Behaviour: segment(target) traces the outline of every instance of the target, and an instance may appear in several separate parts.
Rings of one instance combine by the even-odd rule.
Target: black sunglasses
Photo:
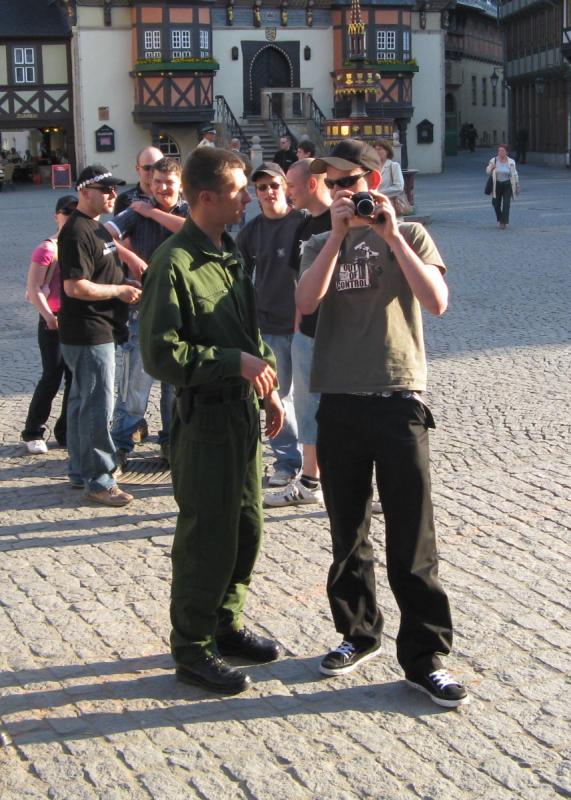
[[[370,169],[368,171],[354,175],[347,176],[337,179],[324,178],[324,183],[328,189],[332,189],[336,186],[343,189],[345,188],[349,188],[355,184],[360,178],[364,177],[370,173]]]
[[[155,165],[153,162],[153,164],[139,165],[138,164],[139,169],[141,169],[146,172],[152,171]]]
[[[269,189],[276,191],[281,188],[281,182],[270,182],[268,183],[256,183],[255,186],[256,190],[260,192],[265,192]]]
[[[109,194],[116,193],[117,191],[117,187],[115,186],[108,187],[102,186],[97,186],[94,185],[85,187],[86,188],[93,189],[97,191],[105,194]]]

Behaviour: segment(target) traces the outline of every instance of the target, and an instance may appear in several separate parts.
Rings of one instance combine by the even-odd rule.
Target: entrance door
[[[290,87],[294,85],[292,67],[285,53],[275,46],[266,44],[254,57],[251,64],[251,79],[248,86],[246,86],[244,107],[247,115],[258,116],[261,112],[261,89],[265,87]],[[282,96],[275,95],[272,100],[272,111],[276,113],[282,113]]]

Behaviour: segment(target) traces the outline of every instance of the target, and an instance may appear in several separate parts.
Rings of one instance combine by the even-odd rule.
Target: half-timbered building
[[[72,70],[70,49],[71,29],[65,7],[52,3],[39,3],[35,0],[2,0],[0,11],[0,130],[3,149],[9,149],[17,143],[22,151],[29,150],[30,155],[47,162],[57,153],[59,158],[67,157],[73,163],[75,154],[73,111]],[[22,134],[16,139],[16,132]]]

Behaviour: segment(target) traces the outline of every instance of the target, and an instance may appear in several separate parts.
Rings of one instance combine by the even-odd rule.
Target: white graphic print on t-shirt
[[[379,256],[379,252],[373,251],[365,242],[361,242],[352,249],[356,252],[356,257],[353,261],[340,263],[339,270],[336,280],[336,291],[344,291],[354,289],[371,289],[373,273],[380,274],[381,270],[379,265],[375,264],[374,260]]]

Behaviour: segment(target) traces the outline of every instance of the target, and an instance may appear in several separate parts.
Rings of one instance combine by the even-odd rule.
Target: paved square
[[[429,228],[450,268],[451,308],[442,318],[426,318],[431,401],[438,428],[432,436],[434,494],[443,581],[450,594],[457,636],[449,667],[469,684],[473,704],[457,711],[445,712],[405,685],[393,649],[398,615],[384,574],[383,517],[374,519],[379,597],[387,617],[383,653],[355,673],[331,680],[317,674],[318,660],[340,638],[332,628],[325,592],[330,540],[324,512],[307,507],[266,511],[266,538],[247,608],[250,624],[282,642],[287,657],[271,666],[252,666],[253,690],[225,700],[175,683],[168,648],[169,554],[177,511],[168,485],[134,485],[135,503],[121,511],[89,504],[66,483],[64,452],[51,443],[47,456],[28,456],[18,441],[39,369],[35,311],[24,302],[25,276],[32,248],[51,232],[56,193],[33,186],[0,193],[1,289],[0,500],[0,795],[2,799],[43,798],[66,800],[135,798],[225,800],[409,800],[545,800],[571,796],[571,705],[564,691],[571,669],[569,580],[571,459],[569,455],[571,174],[528,164],[519,170],[523,192],[513,205],[510,229],[500,232],[483,189],[488,151],[448,159],[446,174],[417,179],[417,205],[433,217]],[[154,391],[150,429],[157,431],[158,397]],[[137,449],[142,456],[158,450],[153,441]]]

